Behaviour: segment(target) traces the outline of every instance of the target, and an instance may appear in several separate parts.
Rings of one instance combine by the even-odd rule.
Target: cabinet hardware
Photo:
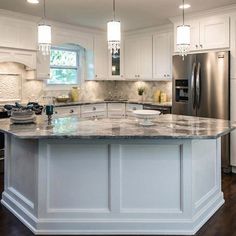
[[[74,110],[70,110],[70,113],[74,113]]]
[[[166,77],[166,74],[164,74],[164,77]]]
[[[203,46],[204,45],[200,44],[200,47],[203,48]]]
[[[198,45],[195,45],[196,49],[198,48]]]

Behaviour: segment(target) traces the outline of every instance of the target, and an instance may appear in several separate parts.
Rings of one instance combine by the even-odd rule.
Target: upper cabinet
[[[230,44],[229,35],[230,37],[229,28],[229,16],[216,16],[214,17],[206,18],[199,20],[193,20],[185,23],[190,25],[191,27],[191,44],[190,51],[197,51],[215,49],[229,48]],[[175,51],[177,51],[176,46],[176,28],[179,24],[180,23],[175,23],[174,31],[175,37]]]
[[[36,50],[37,31],[37,27],[36,23],[32,23],[28,21],[21,20],[5,17],[0,17],[0,29],[1,33],[0,42],[0,47],[14,48],[21,49],[32,50]]]
[[[166,33],[159,33],[153,36],[153,80],[172,80],[172,35],[171,31]]]
[[[117,53],[108,53],[108,61],[109,59],[108,68],[108,79],[111,80],[120,80],[124,79],[123,70],[123,44],[121,44],[121,48],[119,49]]]
[[[96,81],[97,79],[101,79],[103,80],[108,78],[108,46],[107,41],[104,37],[96,36],[94,40],[94,61],[95,77]]]
[[[203,50],[212,49],[223,48],[227,48],[230,46],[229,39],[229,17],[227,16],[221,16],[223,17],[218,17],[206,19],[201,21],[200,24],[200,48],[205,49]]]
[[[39,51],[37,54],[37,62],[36,75],[36,79],[42,80],[47,79],[45,80],[50,79],[50,55],[44,55],[46,56],[42,55]]]
[[[128,38],[128,36],[125,40],[124,47],[124,51],[125,56],[124,56],[125,78],[128,79],[141,79],[143,80],[148,79],[146,80],[152,79],[152,36],[146,36],[140,37],[136,36],[138,37],[132,37]]]

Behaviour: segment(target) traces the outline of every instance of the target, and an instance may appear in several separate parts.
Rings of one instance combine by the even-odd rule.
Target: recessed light
[[[183,4],[185,5],[180,5],[179,8],[182,9],[187,9],[191,7],[191,5],[189,4]]]
[[[39,0],[27,0],[28,3],[34,4],[38,4],[39,2]]]

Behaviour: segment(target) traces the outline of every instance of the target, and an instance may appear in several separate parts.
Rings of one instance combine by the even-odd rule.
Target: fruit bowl
[[[142,119],[143,120],[139,123],[144,126],[150,126],[154,124],[151,121],[151,120],[156,118],[161,112],[156,110],[134,110],[133,113],[138,119]]]

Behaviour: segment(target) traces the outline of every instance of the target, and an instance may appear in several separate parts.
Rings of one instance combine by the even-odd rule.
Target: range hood
[[[0,63],[7,62],[12,62],[19,63],[25,65],[27,71],[28,70],[36,70],[36,53],[37,52],[33,51],[17,50],[4,48],[0,48]]]

